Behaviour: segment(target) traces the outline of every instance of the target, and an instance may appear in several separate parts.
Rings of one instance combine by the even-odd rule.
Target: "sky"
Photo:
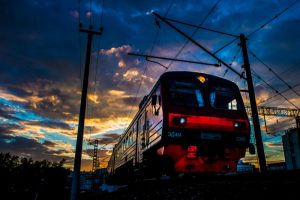
[[[248,37],[247,41],[251,66],[257,75],[253,78],[258,105],[291,108],[300,107],[300,79],[300,54],[298,49],[300,45],[300,2],[289,7],[295,0],[185,0],[149,0],[145,1],[135,0],[80,0],[76,1],[18,0],[1,0],[0,41],[0,152],[10,152],[21,157],[31,157],[36,160],[48,159],[55,161],[65,158],[67,167],[72,168],[76,139],[87,38],[87,34],[78,32],[78,26],[80,22],[87,29],[91,24],[96,32],[103,26],[103,35],[94,35],[91,59],[91,64],[82,160],[82,170],[90,170],[92,165],[91,151],[93,147],[87,142],[98,138],[101,144],[99,152],[101,167],[105,166],[114,144],[135,115],[140,99],[149,92],[161,74],[167,71],[194,71],[211,74],[234,81],[242,89],[246,88],[245,82],[232,72],[226,70],[226,66],[216,67],[194,64],[155,60],[165,66],[169,66],[168,70],[155,62],[147,62],[144,58],[126,55],[130,52],[159,56],[172,57],[178,54],[177,58],[212,63],[218,62],[161,21],[157,23],[152,13],[154,11],[162,16],[236,35],[243,33]],[[284,161],[281,137],[284,128],[295,126],[294,118],[266,117],[271,134],[266,134],[262,118],[261,122],[267,162]],[[232,37],[173,23],[210,51],[214,52],[233,39]],[[243,73],[241,52],[237,40],[216,55],[232,66],[238,72]],[[281,78],[277,77],[253,56],[252,52],[277,74]],[[277,94],[269,86],[281,92],[289,102],[279,95],[265,102],[264,101]],[[244,161],[255,161],[256,157],[247,155]],[[271,19],[289,6],[283,14],[271,21]],[[249,103],[248,98],[243,95],[245,104]],[[294,91],[288,90],[288,86],[292,86]],[[261,77],[268,85],[257,77]]]

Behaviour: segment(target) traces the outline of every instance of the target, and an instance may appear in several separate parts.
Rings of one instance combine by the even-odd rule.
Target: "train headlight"
[[[239,123],[238,122],[234,122],[234,127],[237,128],[239,127]]]
[[[186,119],[182,117],[182,118],[179,119],[180,124],[185,124],[186,123]]]
[[[242,128],[246,128],[246,123],[244,122],[236,122],[238,121],[234,122],[234,125],[233,123],[234,128],[238,128],[238,129]]]
[[[186,117],[180,117],[182,116],[178,117],[173,117],[173,121],[172,119],[174,125],[182,125],[180,126],[185,125],[186,125],[187,119],[186,121]]]

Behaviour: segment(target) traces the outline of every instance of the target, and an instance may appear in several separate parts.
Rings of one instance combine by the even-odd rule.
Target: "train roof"
[[[220,77],[203,73],[198,72],[184,71],[173,71],[169,72],[166,72],[160,76],[159,81],[165,79],[178,77],[183,78],[190,78],[191,76],[194,77],[203,76],[207,78],[210,80],[227,83],[236,84],[231,81]]]

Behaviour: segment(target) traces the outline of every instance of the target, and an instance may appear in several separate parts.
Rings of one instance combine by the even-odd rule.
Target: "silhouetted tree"
[[[0,199],[20,199],[24,200],[28,199],[32,200],[33,199],[37,200],[41,199],[45,200],[50,199],[67,199],[69,194],[68,190],[68,178],[70,170],[63,167],[65,160],[65,158],[58,162],[51,162],[47,160],[35,161],[31,158],[19,158],[18,156],[12,155],[9,153],[0,153]]]

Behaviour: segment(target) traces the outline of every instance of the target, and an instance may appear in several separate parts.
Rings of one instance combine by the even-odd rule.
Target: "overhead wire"
[[[88,13],[89,19],[89,26],[92,27],[92,0],[90,0],[89,7],[89,15]]]
[[[242,49],[238,48],[233,57],[230,63],[229,62],[229,66],[232,66],[234,61],[235,61],[235,60],[237,56],[241,51],[241,50]],[[225,77],[229,70],[227,67],[223,75],[223,79]]]
[[[263,103],[267,102],[272,99],[278,96],[279,95],[277,92],[276,94],[259,103],[260,104],[265,104]],[[288,89],[286,89],[282,91],[280,91],[280,93],[284,93],[290,91],[289,87]],[[300,82],[299,84],[297,84],[291,88],[295,88],[299,86],[300,86]]]
[[[132,103],[132,107],[131,105],[130,111],[128,115],[129,118],[133,110],[133,105],[134,105],[138,95],[143,81],[143,77],[145,76],[148,66],[148,62],[146,62],[143,72],[141,76],[141,79],[134,99],[135,99]],[[159,32],[159,28],[156,33],[155,39],[154,39],[151,50],[150,51],[150,55],[151,55],[157,40]]]
[[[214,52],[212,53],[215,55],[224,49],[228,46],[235,42],[235,41],[239,39],[240,38],[234,38],[234,39],[227,43],[223,46]]]
[[[80,85],[81,89],[82,87],[83,82],[82,77],[82,43],[81,45],[82,40],[80,32],[78,32],[79,38],[79,71]],[[78,27],[82,26],[81,25],[81,2],[82,1],[78,0]]]
[[[92,92],[94,96],[95,100],[94,100],[96,104],[97,102],[97,97],[98,97],[96,93],[97,93],[97,82],[99,63],[99,57],[100,57],[99,53],[101,42],[102,37],[98,37],[100,38],[96,39],[96,51],[95,49],[96,54],[96,58],[95,65],[94,70],[95,68],[95,73],[93,82],[94,82],[92,86],[93,86]],[[100,31],[104,30],[103,29],[103,14],[104,4],[104,0],[102,0],[102,6],[99,1],[99,6],[101,5],[101,11],[99,19]],[[89,104],[89,101],[87,101],[87,116],[92,117],[93,117],[95,109],[92,109],[92,105]],[[97,21],[98,20],[90,20],[90,23],[93,21],[98,24]],[[91,11],[91,6],[92,8],[91,1],[90,2],[90,13]],[[90,15],[90,18],[96,17],[97,16]],[[89,133],[91,134],[91,129],[89,129]],[[90,24],[90,29],[91,27],[92,29],[92,24]]]
[[[141,78],[137,91],[135,95],[135,97],[130,109],[130,111],[128,115],[128,117],[130,116],[133,110],[133,106],[136,100],[138,95],[143,81],[143,77],[145,76],[148,66],[148,63],[150,62],[146,62]],[[150,52],[149,56],[150,55],[151,55],[153,51],[154,47],[156,44],[158,39],[160,27],[159,23],[156,20],[156,23],[158,27],[157,31],[156,32],[155,38],[154,38]],[[172,0],[170,3],[164,16],[166,17],[168,14],[173,5],[175,0]]]
[[[199,29],[204,30],[211,32],[217,33],[220,34],[229,36],[237,38],[238,37],[240,36],[232,34],[231,33],[227,33],[225,32],[212,29],[203,27],[200,25],[196,25],[185,22],[184,22],[177,20],[169,18],[165,18],[166,20],[180,24],[196,28],[199,30]]]
[[[295,107],[295,108],[300,109],[298,106],[297,106],[287,98],[280,92],[273,87],[273,86],[268,83],[261,77],[252,69],[251,72],[252,70],[253,75],[254,75],[259,79],[261,80],[269,87],[274,91],[281,96],[288,102]]]
[[[281,72],[280,73],[281,77],[282,76],[289,72],[296,67],[299,66],[300,62],[297,62],[296,64]],[[277,78],[275,77],[273,77],[268,80],[266,81],[269,82],[270,82],[274,80],[275,79]]]
[[[268,20],[258,28],[247,35],[247,37],[249,37],[256,33],[265,27],[273,21],[279,17],[292,7],[296,4],[299,3],[299,0],[296,0],[281,11],[273,16],[272,18]]]
[[[278,13],[274,15],[271,19],[268,20],[258,28],[254,30],[250,33],[247,36],[247,38],[251,37],[253,35],[264,28],[265,27],[273,21],[283,14],[288,10],[299,2],[299,0],[297,0],[295,1],[287,6],[287,7]],[[214,54],[217,54],[218,53],[236,41],[239,38],[236,38],[232,40],[224,45],[214,52]]]
[[[264,62],[255,54],[254,55],[253,51],[248,48],[251,55],[257,60],[265,67],[271,72],[280,80],[292,91],[297,95],[300,96],[300,94],[292,88],[293,87],[289,84],[282,78],[269,66]]]
[[[96,95],[97,89],[97,82],[99,63],[99,53],[101,42],[101,38],[102,38],[101,36],[98,40],[97,46],[96,65],[95,70],[94,85],[94,95]],[[100,24],[100,29],[103,29],[103,20],[104,0],[102,0],[102,4],[101,8],[100,19],[99,18]]]
[[[217,6],[221,1],[222,0],[217,0],[213,6],[212,7],[207,14],[200,23],[199,26],[201,26],[205,23],[208,18],[214,11]],[[189,40],[186,40],[182,47],[180,49],[177,53],[174,58],[176,59],[182,52],[185,47],[186,47],[189,42]],[[198,32],[199,28],[196,28],[190,36],[191,37],[192,37]],[[173,63],[173,61],[171,61],[167,67],[169,69]]]

